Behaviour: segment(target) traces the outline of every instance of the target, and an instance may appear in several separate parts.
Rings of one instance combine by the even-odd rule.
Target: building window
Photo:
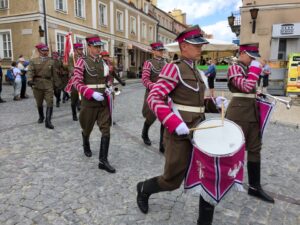
[[[84,18],[85,16],[85,0],[75,0],[75,14],[77,17]]]
[[[3,58],[12,58],[12,48],[11,37],[10,32],[1,32],[0,30],[0,57]]]
[[[153,26],[149,26],[149,40],[152,41],[153,41]]]
[[[286,52],[287,40],[285,39],[280,39],[279,43],[278,54],[278,60],[286,60]]]
[[[148,14],[148,3],[146,2],[144,2],[144,8],[143,9],[146,14]]]
[[[103,26],[107,26],[107,5],[103,3],[99,3],[99,24]]]
[[[136,18],[131,16],[130,17],[130,34],[135,35],[136,35]]]
[[[142,24],[142,38],[145,39],[146,39],[147,36],[146,25],[143,21]]]
[[[66,0],[56,0],[56,10],[62,11],[66,12],[67,10]]]
[[[124,27],[123,29],[123,20],[124,20],[123,16],[123,12],[118,10],[116,12],[117,22],[116,20],[117,30],[119,31],[123,31]]]
[[[0,9],[7,9],[8,7],[8,0],[0,0]]]
[[[57,51],[61,57],[64,53],[64,46],[65,38],[65,34],[59,33],[57,33],[56,39],[57,47]]]

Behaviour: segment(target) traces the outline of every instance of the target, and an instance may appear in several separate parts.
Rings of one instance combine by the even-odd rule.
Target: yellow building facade
[[[10,65],[11,61],[16,60],[22,54],[27,60],[35,56],[35,45],[40,42],[46,42],[49,46],[51,51],[57,51],[61,54],[64,54],[64,46],[65,36],[68,32],[72,32],[72,42],[85,42],[85,36],[89,34],[98,34],[104,43],[104,49],[110,52],[111,57],[122,66],[124,71],[130,70],[137,71],[138,67],[142,65],[143,61],[150,57],[149,44],[157,39],[157,27],[158,21],[147,13],[151,3],[145,0],[135,1],[135,4],[131,1],[109,0],[53,0],[49,1],[43,0],[30,1],[24,0],[3,0],[0,6],[0,56],[3,60],[4,67]]]

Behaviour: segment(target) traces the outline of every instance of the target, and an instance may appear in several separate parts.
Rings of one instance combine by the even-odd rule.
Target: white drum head
[[[229,156],[235,154],[242,147],[245,142],[243,132],[239,126],[230,120],[224,119],[224,126],[222,126],[222,122],[221,118],[215,118],[211,119],[208,119],[200,123],[196,128],[204,128],[210,126],[216,126],[220,125],[220,127],[204,129],[194,131],[193,136],[193,140],[196,147],[201,151],[211,156]]]

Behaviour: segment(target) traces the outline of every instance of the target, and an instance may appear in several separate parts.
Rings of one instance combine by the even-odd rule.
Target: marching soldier
[[[238,63],[231,66],[228,70],[228,85],[233,97],[227,109],[226,118],[235,122],[242,128],[245,137],[247,154],[247,164],[249,185],[248,194],[259,198],[267,202],[274,203],[274,199],[266,193],[264,191],[261,186],[260,180],[261,168],[261,148],[262,144],[259,123],[259,115],[256,100],[256,83],[262,70],[262,63],[255,59],[261,56],[259,54],[258,44],[244,44],[240,46],[240,54]]]
[[[54,67],[54,61],[48,56],[49,50],[48,46],[42,43],[35,46],[38,49],[39,57],[31,60],[29,65],[28,78],[28,85],[33,88],[33,92],[36,102],[39,114],[39,118],[38,123],[43,123],[44,119],[43,104],[44,99],[47,105],[46,114],[45,127],[51,129],[55,129],[51,122],[51,119],[53,111],[53,86],[57,79],[56,69]]]
[[[105,170],[110,173],[115,173],[116,170],[110,165],[107,158],[108,154],[110,139],[110,134],[111,118],[108,99],[105,92],[106,91],[106,78],[109,74],[108,67],[104,65],[104,62],[99,57],[103,43],[98,35],[87,36],[86,39],[88,46],[88,53],[87,57],[82,57],[77,60],[74,72],[73,85],[82,96],[81,107],[79,119],[82,131],[84,154],[88,157],[92,157],[92,152],[90,148],[89,137],[95,123],[96,121],[102,134],[100,148],[98,168]]]
[[[145,144],[150,146],[151,142],[148,134],[150,126],[155,122],[156,118],[155,114],[152,111],[149,107],[147,102],[147,98],[149,94],[149,93],[157,81],[160,73],[162,69],[166,64],[166,63],[165,59],[161,56],[163,56],[163,52],[165,49],[162,43],[158,42],[157,43],[153,43],[149,46],[151,46],[153,55],[153,59],[152,59],[145,61],[144,66],[143,64],[142,79],[143,84],[146,88],[146,90],[144,98],[144,102],[142,112],[143,116],[145,120],[142,131],[142,138]],[[160,152],[164,153],[163,140],[163,135],[164,129],[163,125],[161,125],[160,132],[160,144],[159,148]]]
[[[59,59],[59,53],[57,52],[52,52],[52,58],[54,62],[54,67],[56,71],[57,76],[58,78],[56,82],[54,82],[54,95],[56,99],[56,107],[60,107],[61,95],[61,87],[62,83],[60,75],[61,73],[60,67],[61,69],[61,63]]]
[[[68,68],[70,78],[71,80],[74,75],[74,61],[76,64],[77,60],[81,57],[84,57],[83,48],[83,44],[81,43],[75,43],[73,44],[74,54],[74,60],[73,57],[69,57]],[[71,107],[72,111],[73,121],[78,121],[77,115],[76,108],[79,108],[80,102],[78,92],[73,86],[71,89]]]
[[[199,26],[193,26],[180,33],[176,39],[179,44],[181,52],[181,59],[166,65],[160,73],[158,80],[151,89],[147,100],[150,107],[164,126],[166,128],[164,133],[165,161],[164,171],[163,175],[152,178],[137,184],[137,203],[140,210],[144,213],[148,213],[148,202],[150,195],[156,193],[164,191],[171,191],[179,188],[185,176],[188,166],[193,147],[189,137],[189,129],[195,126],[205,119],[204,110],[204,99],[205,85],[198,70],[196,69],[195,64],[196,60],[200,58],[202,45],[208,43],[203,37]],[[211,225],[213,219],[214,207],[207,202],[200,196],[198,225]],[[166,96],[171,97],[174,109],[164,101]],[[175,113],[177,109],[179,113]]]

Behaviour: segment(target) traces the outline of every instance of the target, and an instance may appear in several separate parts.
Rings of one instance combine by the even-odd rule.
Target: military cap
[[[73,46],[74,49],[83,49],[83,44],[81,43],[74,43]]]
[[[103,51],[99,54],[102,56],[109,56],[109,52],[107,51]]]
[[[239,50],[239,52],[244,52],[248,55],[250,56],[248,57],[255,58],[253,59],[261,57],[259,53],[259,44],[257,43],[252,43],[250,44],[241,44]]]
[[[151,44],[150,45],[152,49],[152,50],[156,51],[165,50],[163,43],[159,42],[155,42]]]
[[[179,43],[186,42],[192,44],[208,44],[209,42],[204,38],[202,33],[203,33],[198,25],[197,25],[190,27],[180,33],[175,40],[176,41]]]
[[[35,46],[35,47],[40,50],[43,51],[48,51],[49,49],[47,45],[43,43],[40,43]]]
[[[103,44],[103,42],[101,42],[101,38],[97,35],[90,35],[86,37],[86,41],[88,44],[89,45],[98,46],[102,46]]]

